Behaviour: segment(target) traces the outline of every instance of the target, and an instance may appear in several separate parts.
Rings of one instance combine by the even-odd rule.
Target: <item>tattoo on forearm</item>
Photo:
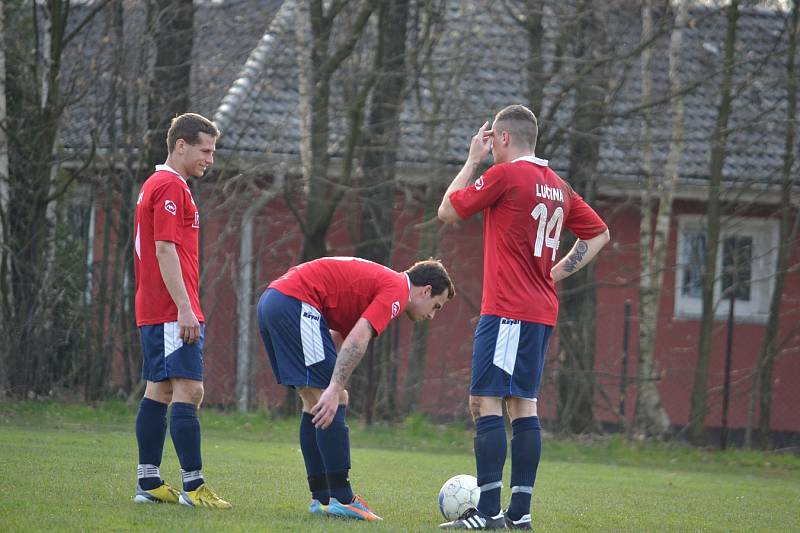
[[[339,384],[344,387],[349,379],[353,371],[360,361],[367,348],[356,344],[344,347],[338,355],[331,381]]]
[[[564,270],[571,273],[575,271],[588,250],[588,245],[583,241],[578,241],[574,249],[567,259],[563,267]]]

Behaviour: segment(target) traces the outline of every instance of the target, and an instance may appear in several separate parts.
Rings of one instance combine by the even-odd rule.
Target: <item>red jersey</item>
[[[508,163],[496,164],[470,186],[453,192],[449,198],[459,217],[465,219],[482,210],[484,214],[484,271],[481,313],[555,326],[558,313],[558,299],[550,271],[556,260],[563,225],[581,239],[593,238],[608,228],[591,207],[563,180],[549,167],[547,161],[529,155]]]
[[[193,311],[200,322],[204,322],[199,300],[199,214],[186,181],[177,172],[165,165],[158,165],[154,173],[143,184],[138,197],[134,224],[135,246],[134,262],[136,282],[136,296],[135,305],[137,326],[173,322],[177,320],[177,308],[164,283],[156,256],[155,241],[166,241],[174,243],[178,254],[183,279]]]
[[[397,272],[377,263],[353,257],[325,257],[292,267],[289,271],[269,285],[282,293],[314,306],[324,316],[329,328],[338,332],[345,338],[361,316],[367,320],[378,335],[384,330],[390,321],[404,311],[408,303],[410,294],[410,282],[406,274]]]

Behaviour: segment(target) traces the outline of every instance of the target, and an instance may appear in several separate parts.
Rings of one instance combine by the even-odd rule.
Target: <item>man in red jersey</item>
[[[476,425],[475,450],[478,482],[481,492],[478,508],[469,510],[457,520],[441,524],[441,528],[464,529],[531,528],[530,506],[541,450],[541,436],[536,404],[549,338],[558,315],[558,302],[554,283],[567,277],[587,264],[610,239],[607,226],[575,191],[548,166],[548,162],[533,155],[539,130],[535,115],[523,105],[511,105],[498,112],[490,130],[487,121],[472,139],[466,163],[447,189],[438,211],[439,218],[446,223],[465,219],[479,212],[484,213],[484,274],[481,316],[475,333],[470,394],[470,408]],[[507,444],[502,412],[503,400],[512,423],[511,501],[507,511],[501,511],[500,494]],[[563,226],[579,238],[565,258],[555,263]],[[470,185],[470,181],[490,150],[496,164]]]
[[[308,262],[292,268],[280,278],[272,282],[261,297],[258,306],[258,321],[261,335],[277,382],[296,389],[304,404],[300,427],[300,446],[304,459],[312,500],[308,510],[313,513],[372,521],[381,520],[359,496],[354,495],[349,481],[350,451],[348,428],[345,422],[348,394],[345,387],[350,376],[364,354],[371,339],[381,333],[391,320],[403,312],[414,321],[431,319],[456,293],[445,267],[437,260],[420,261],[404,272],[397,272],[377,263],[352,257],[327,257]]]
[[[232,506],[217,496],[205,483],[202,472],[200,425],[196,412],[203,398],[203,349],[205,322],[199,300],[199,214],[187,182],[188,177],[201,178],[214,159],[215,143],[220,133],[212,122],[198,114],[186,113],[173,119],[167,134],[168,158],[143,184],[137,200],[134,233],[135,237],[136,317],[140,332],[143,356],[142,376],[147,383],[136,421],[136,433],[139,451],[138,480],[134,501],[138,503],[180,503],[184,505],[226,509]],[[170,432],[181,467],[183,490],[179,491],[163,481],[160,475],[160,466],[167,425],[167,408],[171,403]]]

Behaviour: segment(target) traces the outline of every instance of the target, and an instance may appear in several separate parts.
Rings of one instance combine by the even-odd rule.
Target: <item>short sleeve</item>
[[[182,236],[184,201],[184,189],[176,182],[167,182],[155,189],[152,195],[152,202],[154,230],[154,240],[172,242],[180,245]]]
[[[408,297],[399,291],[393,290],[381,293],[376,296],[361,316],[369,321],[378,336],[388,326],[389,322],[405,310],[408,302]]]
[[[600,217],[585,201],[580,195],[571,190],[571,198],[569,214],[565,222],[566,227],[576,235],[580,239],[586,240],[594,237],[602,233],[607,230],[607,226]]]
[[[504,172],[500,166],[496,165],[492,167],[472,184],[466,187],[451,193],[449,198],[455,210],[461,219],[466,219],[490,206],[494,205],[504,192],[507,184],[504,178]]]

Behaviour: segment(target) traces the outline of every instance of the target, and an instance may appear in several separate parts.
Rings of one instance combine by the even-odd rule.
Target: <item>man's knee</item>
[[[204,389],[201,383],[198,387],[192,388],[190,398],[191,396],[191,401],[195,406],[199,408],[201,404],[204,397]]]
[[[174,402],[189,403],[199,407],[202,401],[204,394],[203,382],[194,380],[180,378],[172,380],[173,391],[172,398]]]
[[[144,396],[150,399],[161,403],[168,404],[172,401],[172,395],[173,391],[171,382],[168,380],[157,382],[147,381]]]
[[[471,414],[474,420],[484,416],[496,415],[501,416],[502,414],[502,406],[500,398],[477,396],[470,396],[469,404]]]
[[[513,421],[519,418],[523,418],[537,416],[537,404],[536,400],[526,399],[528,398],[512,397],[506,398],[506,405],[509,416],[512,422]]]
[[[188,392],[188,397],[185,401],[185,403],[190,403],[194,405],[199,408],[202,402],[204,395],[204,391],[202,384],[198,387],[191,387]]]

